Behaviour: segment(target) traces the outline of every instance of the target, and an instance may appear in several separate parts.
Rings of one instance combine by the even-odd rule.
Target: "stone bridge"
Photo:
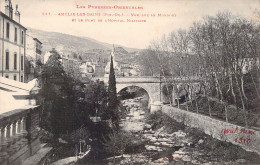
[[[170,77],[116,77],[116,84],[117,92],[119,92],[125,88],[133,86],[139,87],[145,90],[148,94],[150,99],[150,103],[152,104],[156,102],[165,103],[169,103],[169,100],[162,91],[163,87],[167,84],[174,84],[178,86],[179,86],[188,82],[191,83],[194,88],[198,90],[199,88],[199,81],[200,81],[198,77],[181,78],[175,77],[176,78]],[[95,78],[101,80],[103,80],[107,85],[108,81],[108,78],[106,77],[104,78]],[[176,97],[173,91],[173,98],[177,98]]]

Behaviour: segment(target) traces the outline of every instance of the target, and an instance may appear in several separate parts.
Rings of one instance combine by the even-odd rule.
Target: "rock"
[[[187,153],[180,150],[178,151],[173,152],[176,154],[183,155],[187,154]]]
[[[180,138],[182,138],[186,136],[186,133],[182,132],[184,131],[179,130],[178,132],[174,132],[174,135]]]
[[[155,146],[145,145],[146,150],[153,151],[157,151],[157,147]]]
[[[173,145],[166,142],[161,142],[161,145],[165,146],[172,147]]]
[[[171,140],[167,138],[159,138],[158,141],[165,142],[171,142]]]
[[[182,160],[187,161],[191,161],[191,157],[187,155],[185,155]]]
[[[156,142],[156,143],[153,144],[155,145],[161,145],[161,143],[160,142]]]
[[[151,142],[156,142],[157,140],[157,138],[153,137],[151,137],[149,138]]]
[[[68,142],[60,138],[58,139],[60,144],[61,143],[67,144]]]
[[[244,159],[239,159],[237,160],[236,161],[236,162],[241,163],[245,163],[247,161]]]
[[[150,130],[152,126],[148,124],[145,124],[143,129],[146,130]]]
[[[185,162],[181,161],[178,161],[174,164],[177,165],[185,165]]]
[[[159,133],[163,131],[164,130],[164,126],[162,127],[155,132],[158,132]]]
[[[182,159],[184,157],[182,155],[175,153],[172,155],[174,159]]]
[[[167,135],[163,133],[159,134],[158,133],[158,137],[165,138],[163,137],[167,137]]]
[[[168,164],[168,160],[164,159],[165,158],[162,158],[155,160],[154,163],[164,164]]]
[[[205,140],[200,139],[198,142],[198,144],[202,144],[204,141]]]
[[[150,131],[151,134],[155,134],[155,131],[151,130]]]

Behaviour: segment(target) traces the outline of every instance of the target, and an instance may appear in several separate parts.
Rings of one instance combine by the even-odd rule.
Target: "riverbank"
[[[131,102],[128,117],[122,121],[122,126],[124,130],[131,133],[135,140],[135,146],[130,146],[134,144],[130,144],[126,146],[132,150],[126,149],[125,155],[123,157],[118,157],[117,164],[166,164],[178,162],[178,164],[260,164],[260,158],[258,154],[246,151],[240,147],[227,142],[223,142],[213,138],[202,131],[194,128],[187,127],[183,123],[179,123],[160,111],[152,114],[145,113],[142,109],[142,107],[136,107],[131,100]]]

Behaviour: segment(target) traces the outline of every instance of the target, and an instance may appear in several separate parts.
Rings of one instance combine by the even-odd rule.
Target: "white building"
[[[26,28],[21,25],[20,22],[20,13],[18,10],[18,6],[16,6],[16,10],[14,14],[13,13],[13,9],[12,5],[11,0],[6,0],[5,7],[5,13],[4,13],[0,11],[0,75],[7,78],[23,82],[24,80],[24,56],[26,53],[26,39],[25,41]]]

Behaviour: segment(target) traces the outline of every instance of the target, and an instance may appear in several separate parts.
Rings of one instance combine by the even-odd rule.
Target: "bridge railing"
[[[174,82],[172,81],[179,82],[194,81],[198,81],[201,80],[201,77],[196,76],[186,77],[180,77],[164,76],[131,76],[127,77],[116,77],[116,80],[121,82],[121,81],[125,82],[130,81],[140,81],[163,82]],[[93,80],[99,80],[108,81],[108,77],[94,77]]]
[[[0,164],[19,164],[25,159],[33,154],[34,148],[28,146],[33,140],[37,139],[38,135],[39,117],[39,112],[41,107],[35,106],[29,109],[20,109],[14,110],[1,114],[0,115]]]

